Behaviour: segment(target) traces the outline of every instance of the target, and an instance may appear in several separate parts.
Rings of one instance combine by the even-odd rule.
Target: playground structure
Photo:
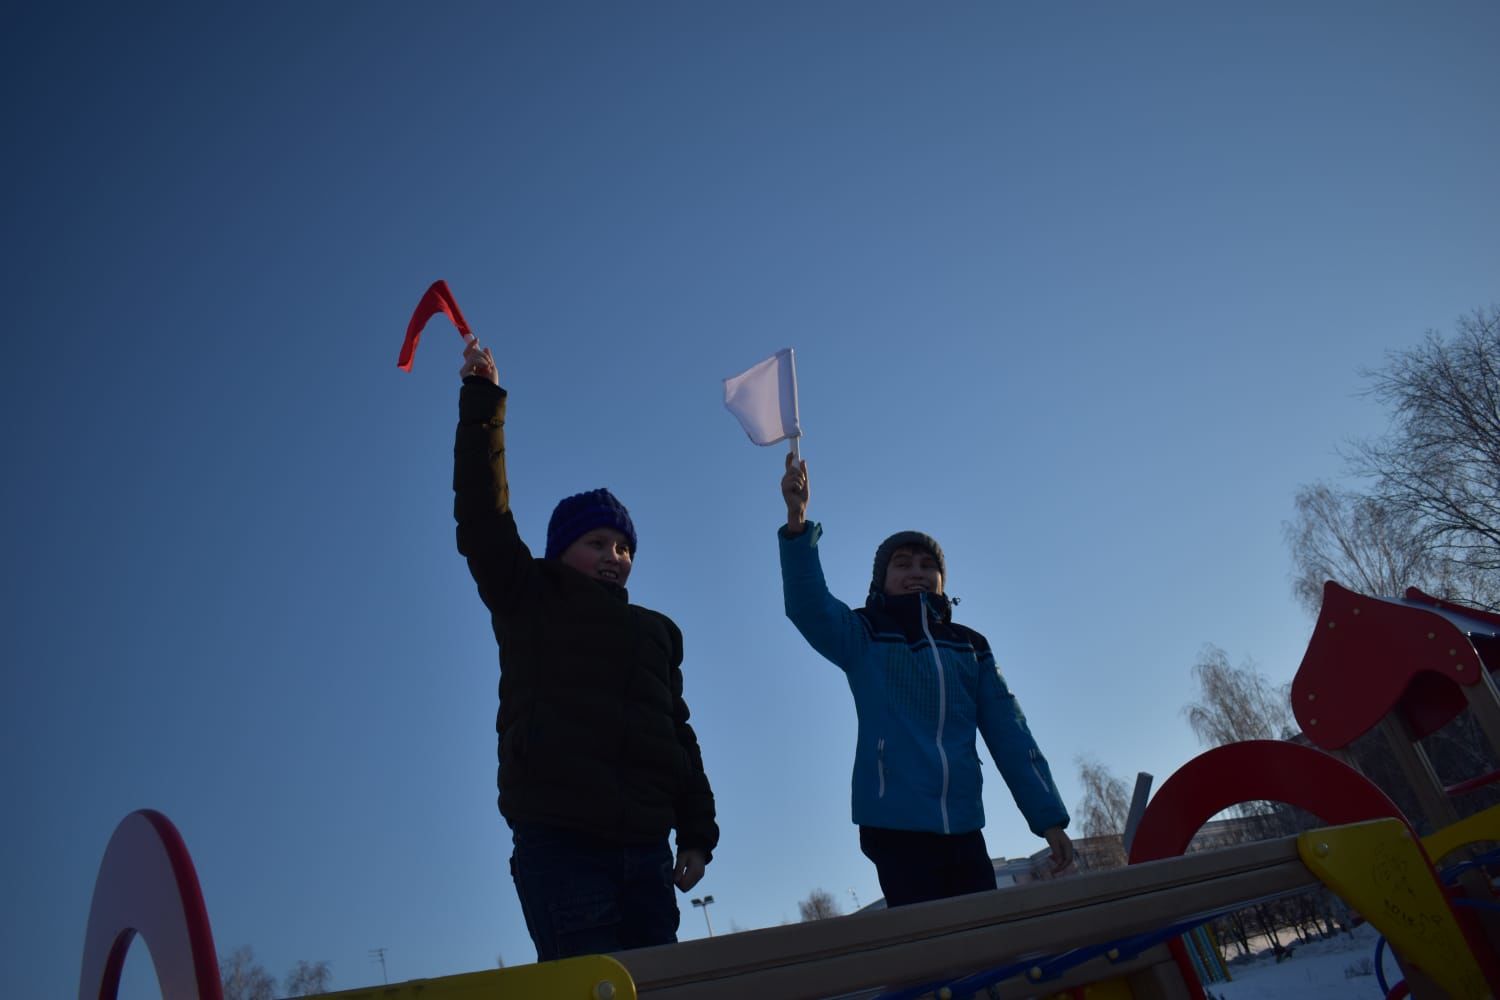
[[[1186,763],[1151,799],[1131,844],[1129,866],[936,902],[646,949],[325,994],[346,1000],[469,1000],[534,997],[587,1000],[734,1000],[753,997],[945,998],[970,996],[1169,1000],[1205,997],[1182,935],[1219,913],[1324,884],[1385,935],[1400,962],[1412,997],[1484,998],[1500,993],[1500,951],[1489,877],[1467,853],[1475,843],[1500,841],[1500,805],[1462,820],[1451,799],[1497,777],[1487,775],[1444,790],[1417,742],[1469,707],[1500,758],[1500,700],[1489,672],[1500,665],[1500,617],[1444,603],[1412,590],[1402,602],[1366,597],[1329,583],[1312,640],[1292,686],[1294,713],[1312,745],[1256,740],[1213,749]],[[206,907],[183,840],[165,817],[147,810],[125,817],[105,852],[88,919],[79,1000],[115,1000],[126,951],[135,933],[147,938],[165,1000],[223,1000]],[[1329,824],[1299,835],[1184,855],[1191,838],[1213,815],[1236,804],[1264,800],[1289,803]],[[1429,835],[1423,839],[1386,794],[1337,756],[1356,737],[1377,727],[1386,733],[1421,801]],[[1459,885],[1447,887],[1433,864],[1448,857],[1460,860]]]
[[[1442,728],[1468,706],[1495,755],[1500,756],[1500,702],[1491,672],[1500,666],[1500,615],[1446,603],[1411,587],[1402,602],[1363,596],[1331,582],[1326,584],[1317,626],[1292,687],[1292,708],[1303,733],[1314,746],[1339,755],[1359,736],[1378,729],[1416,795],[1424,821],[1434,830],[1451,825],[1460,819],[1452,799],[1500,778],[1498,771],[1444,788],[1418,741]],[[1350,664],[1357,664],[1358,683],[1350,683]]]

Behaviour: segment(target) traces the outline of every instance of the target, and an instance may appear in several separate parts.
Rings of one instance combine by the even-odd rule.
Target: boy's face
[[[624,586],[632,568],[632,558],[627,537],[614,528],[601,527],[589,531],[570,544],[560,557],[561,562],[590,577],[615,583]]]
[[[891,596],[920,591],[943,594],[943,582],[937,561],[929,552],[919,547],[903,546],[893,553],[888,563],[884,584],[885,595]]]

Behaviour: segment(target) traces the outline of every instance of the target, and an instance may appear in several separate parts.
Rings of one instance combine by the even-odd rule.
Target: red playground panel
[[[1168,779],[1152,799],[1136,831],[1129,856],[1131,864],[1182,855],[1195,834],[1214,815],[1234,805],[1255,801],[1274,801],[1296,806],[1332,826],[1389,816],[1408,822],[1388,796],[1359,772],[1321,751],[1289,742],[1264,740],[1241,742],[1211,749],[1188,762]]]
[[[1398,601],[1357,594],[1331,581],[1325,584],[1323,603],[1313,635],[1291,688],[1294,715],[1307,738],[1322,749],[1341,749],[1378,724],[1387,714],[1398,710],[1415,739],[1430,734],[1457,716],[1469,702],[1460,688],[1482,683],[1485,668],[1479,652],[1495,645],[1499,619],[1466,609],[1462,612],[1426,596]]]
[[[163,997],[222,1000],[222,990],[212,933],[198,878],[181,835],[165,816],[153,810],[141,810],[127,815],[116,829],[106,849],[95,886],[85,938],[78,1000],[116,1000],[127,950],[137,933],[146,940]]]

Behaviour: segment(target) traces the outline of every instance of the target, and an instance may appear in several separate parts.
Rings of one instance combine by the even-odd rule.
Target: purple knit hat
[[[605,488],[568,496],[558,503],[551,516],[547,532],[547,541],[544,558],[557,559],[576,540],[595,528],[606,527],[617,530],[625,535],[632,557],[637,549],[637,536],[627,509]]]

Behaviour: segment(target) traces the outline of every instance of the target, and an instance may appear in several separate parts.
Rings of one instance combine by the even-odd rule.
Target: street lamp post
[[[712,937],[713,933],[712,927],[708,912],[708,906],[714,902],[714,898],[711,894],[703,897],[691,899],[691,904],[695,907],[700,907],[702,908],[709,936]]]

